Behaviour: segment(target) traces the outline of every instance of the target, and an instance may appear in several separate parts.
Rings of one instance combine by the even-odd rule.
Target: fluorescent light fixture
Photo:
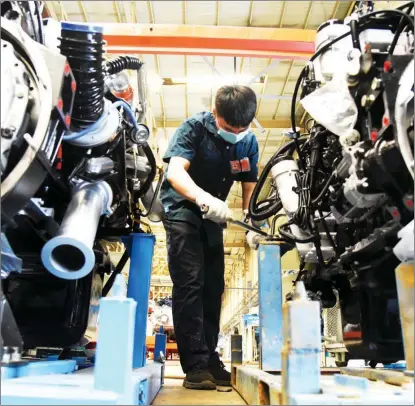
[[[264,77],[259,77],[255,79],[255,75],[237,74],[235,75],[227,75],[221,76],[215,75],[193,76],[184,77],[168,78],[163,79],[164,84],[178,85],[181,84],[208,86],[212,87],[216,86],[220,87],[221,86],[235,84],[258,83],[264,83]],[[255,80],[252,82],[253,78]]]

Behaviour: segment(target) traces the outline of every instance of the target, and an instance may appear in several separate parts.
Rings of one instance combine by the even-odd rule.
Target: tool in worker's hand
[[[270,236],[266,233],[266,232],[247,223],[234,219],[232,215],[226,220],[229,222],[248,231],[252,231],[266,237]],[[206,214],[209,210],[208,206],[202,204],[201,209],[202,214]]]

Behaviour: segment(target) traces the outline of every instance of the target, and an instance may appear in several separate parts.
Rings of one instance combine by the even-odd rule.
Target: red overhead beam
[[[279,28],[235,27],[212,26],[172,25],[156,25],[119,23],[117,24],[103,24],[104,30],[104,38],[107,42],[107,52],[115,53],[191,55],[253,57],[287,59],[308,59],[314,52],[315,30],[310,30]]]

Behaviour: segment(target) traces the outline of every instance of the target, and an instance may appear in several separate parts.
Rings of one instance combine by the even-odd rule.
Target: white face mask
[[[223,128],[219,128],[218,133],[219,136],[224,140],[232,144],[235,144],[242,140],[247,135],[250,133],[250,128],[238,134],[235,134],[222,129]]]

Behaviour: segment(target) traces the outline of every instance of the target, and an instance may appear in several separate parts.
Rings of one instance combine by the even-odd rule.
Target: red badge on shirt
[[[251,168],[249,158],[245,158],[241,160],[230,161],[231,173],[234,174],[242,172],[250,172],[251,170]]]
[[[241,165],[241,171],[244,172],[250,172],[251,170],[251,168],[249,158],[245,157],[247,158],[244,158],[240,161]]]
[[[236,160],[234,161],[230,161],[231,173],[233,174],[240,173],[241,171],[241,165],[240,161]]]

